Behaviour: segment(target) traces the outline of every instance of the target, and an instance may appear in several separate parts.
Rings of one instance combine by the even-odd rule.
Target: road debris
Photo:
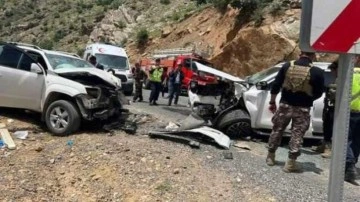
[[[4,143],[7,147],[7,148],[12,150],[16,148],[16,146],[12,138],[7,129],[0,129],[0,133],[2,137],[2,139]]]
[[[223,151],[224,158],[227,159],[233,159],[233,154],[234,153],[230,152],[225,151],[224,153]]]
[[[13,123],[15,121],[13,119],[9,119],[8,118],[7,123]]]
[[[236,142],[233,146],[238,148],[247,150],[251,150],[250,146],[245,143],[246,142],[238,141],[240,142]]]
[[[7,127],[6,126],[6,124],[2,123],[0,123],[0,129]]]
[[[44,149],[40,146],[38,147],[37,148],[36,146],[35,151],[40,152]]]
[[[5,145],[2,139],[0,137],[0,149],[4,147],[5,147]]]
[[[230,138],[224,134],[222,132],[212,128],[205,126],[198,128],[189,130],[177,131],[151,131],[149,134],[150,137],[164,138],[168,138],[168,140],[181,141],[179,142],[186,141],[186,145],[187,144],[191,143],[189,141],[194,139],[203,141],[204,142],[209,142],[213,143],[214,142],[218,144],[221,147],[225,149],[229,149],[230,145]],[[183,137],[181,138],[178,137]]]
[[[194,129],[207,125],[205,121],[200,117],[196,114],[195,113],[191,113],[189,116],[180,123],[180,128],[179,126],[178,130],[187,130]]]
[[[71,147],[72,147],[74,143],[73,140],[68,140],[67,143],[68,146]]]
[[[200,143],[193,140],[189,138],[180,136],[179,135],[163,133],[151,132],[149,134],[150,139],[151,138],[155,138],[167,140],[176,142],[188,145],[193,148],[200,148]]]
[[[178,169],[174,169],[173,173],[175,174],[179,174],[180,172],[180,170]]]
[[[175,131],[180,127],[178,125],[172,122],[170,122],[166,127],[165,129],[171,131]]]
[[[136,122],[130,121],[119,120],[114,122],[103,126],[103,129],[108,132],[112,132],[114,130],[122,130],[129,134],[133,134],[132,135],[136,133],[137,127]]]
[[[24,140],[26,139],[28,135],[28,131],[17,131],[13,133],[15,137],[19,139]]]

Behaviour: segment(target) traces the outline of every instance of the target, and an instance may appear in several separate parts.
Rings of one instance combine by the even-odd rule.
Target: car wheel
[[[78,130],[80,126],[81,120],[80,116],[76,108],[73,103],[70,102],[65,100],[60,100],[53,102],[47,109],[45,118],[46,124],[51,133],[61,136],[68,135]]]
[[[223,116],[219,121],[217,125],[217,128],[223,132],[231,138],[238,138],[250,136],[252,135],[251,122],[250,116],[245,111],[241,110],[233,110],[235,111],[231,111]]]

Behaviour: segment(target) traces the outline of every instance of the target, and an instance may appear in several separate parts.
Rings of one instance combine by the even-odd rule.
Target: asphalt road
[[[327,201],[327,191],[329,175],[330,159],[323,159],[319,154],[313,153],[310,149],[311,143],[306,145],[302,150],[302,154],[298,160],[304,171],[298,174],[286,174],[281,169],[287,159],[287,143],[288,139],[283,140],[284,145],[277,151],[277,157],[278,165],[273,167],[268,167],[265,163],[266,151],[266,138],[260,142],[247,142],[252,151],[243,151],[233,147],[230,151],[234,153],[234,159],[230,163],[224,160],[221,155],[211,160],[213,168],[224,170],[235,179],[239,176],[248,176],[246,182],[239,183],[239,189],[245,189],[257,184],[260,189],[265,189],[274,199],[269,201]],[[176,122],[186,118],[192,111],[187,107],[188,97],[181,97],[179,101],[179,106],[167,107],[167,99],[160,96],[159,106],[149,106],[149,102],[133,103],[127,107],[134,112],[151,114],[157,117],[167,123],[171,121]],[[344,182],[344,201],[360,201],[360,188]],[[150,91],[144,90],[144,97],[146,101]],[[213,149],[213,146],[206,149],[218,153],[217,149]],[[252,184],[248,186],[248,182]]]

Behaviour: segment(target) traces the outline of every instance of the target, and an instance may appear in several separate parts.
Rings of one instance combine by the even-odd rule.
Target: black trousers
[[[150,81],[150,87],[151,91],[149,101],[150,103],[155,102],[158,100],[161,89],[161,82],[156,82]]]
[[[360,113],[351,113],[350,116],[349,132],[348,139],[347,151],[346,158],[346,163],[349,164],[356,164],[358,161],[359,156],[360,152]]]
[[[169,103],[167,104],[171,105],[172,103],[172,101],[175,97],[174,103],[176,104],[178,103],[178,99],[181,92],[181,84],[171,84],[171,86],[172,90],[170,91],[169,98]]]
[[[323,114],[323,123],[324,141],[327,143],[331,143],[332,139],[333,128],[334,118],[334,108],[332,107],[330,108],[324,109]]]

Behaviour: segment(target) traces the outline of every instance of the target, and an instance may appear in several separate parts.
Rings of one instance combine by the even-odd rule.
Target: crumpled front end
[[[81,94],[76,96],[76,100],[83,118],[86,120],[93,120],[97,119],[104,120],[108,119],[111,117],[119,115],[123,110],[123,104],[127,103],[126,99],[122,92],[118,89],[109,87],[101,86],[96,86],[94,87],[90,87],[86,88],[88,94]]]

